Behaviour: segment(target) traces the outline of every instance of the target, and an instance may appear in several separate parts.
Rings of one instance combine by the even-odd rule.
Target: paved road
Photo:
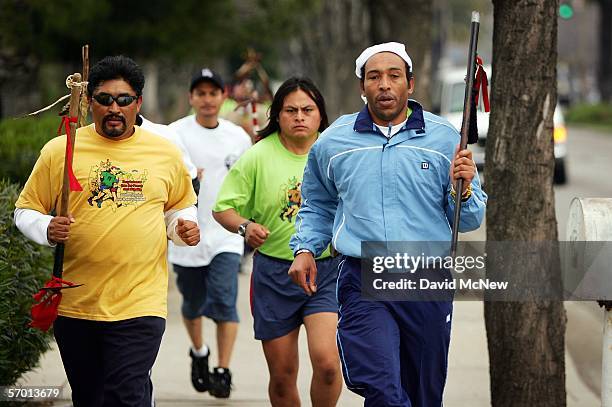
[[[188,340],[179,315],[180,298],[171,277],[169,299],[169,314],[166,331],[153,374],[156,397],[159,406],[267,406],[267,385],[268,375],[260,344],[252,338],[252,320],[250,316],[248,296],[249,274],[248,270],[240,276],[239,310],[242,320],[232,364],[236,386],[230,401],[220,401],[194,391],[189,382]],[[456,302],[452,335],[445,405],[481,407],[490,406],[488,361],[482,302]],[[592,303],[566,303],[568,318],[566,364],[568,399],[568,406],[592,407],[600,404],[599,397],[601,366],[601,311]],[[612,151],[612,137],[586,130],[570,129],[569,183],[565,186],[556,187],[556,204],[560,235],[564,233],[569,203],[572,197],[610,196],[612,192],[612,163],[605,151]],[[65,387],[64,398],[69,399],[69,391],[56,347],[41,360],[41,368],[27,374],[21,382],[28,385],[61,385]],[[310,371],[303,330],[301,340],[299,387],[303,405],[310,405],[308,394]],[[344,389],[339,406],[357,406],[362,404],[361,399]],[[205,336],[208,343],[215,350],[214,331],[210,323],[205,323]],[[485,232],[483,228],[466,237],[473,240],[484,240]],[[61,406],[69,405],[68,400],[56,403]]]

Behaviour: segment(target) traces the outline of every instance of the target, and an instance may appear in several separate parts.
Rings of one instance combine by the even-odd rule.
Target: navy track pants
[[[345,256],[339,268],[337,295],[340,308],[337,338],[345,382],[349,389],[365,398],[365,406],[437,407],[442,405],[442,397],[446,378],[452,314],[452,302],[374,301],[361,298],[361,268],[359,259]]]

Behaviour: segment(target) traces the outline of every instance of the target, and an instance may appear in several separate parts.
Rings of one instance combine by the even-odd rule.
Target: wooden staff
[[[70,135],[67,134],[66,149],[64,164],[63,179],[59,215],[63,217],[68,217],[69,213],[70,177],[70,171],[72,164],[73,155],[75,143],[75,137],[78,126],[80,113],[81,81],[81,73],[76,73],[71,76],[73,82],[71,86],[70,103],[68,118],[63,120],[69,120]],[[62,243],[58,243],[55,250],[54,260],[53,275],[58,278],[62,277],[63,268],[64,252],[65,245]],[[72,122],[69,118],[77,118],[77,122]]]
[[[86,91],[87,90],[83,89],[80,104],[80,108],[79,127],[83,127],[87,125],[87,116],[89,105],[88,98],[84,96],[86,96]],[[89,45],[87,44],[82,47],[82,60],[83,66],[82,79],[83,83],[88,81],[89,71]]]
[[[463,118],[461,130],[460,151],[467,148],[468,138],[468,134],[470,126],[474,80],[476,69],[475,63],[477,48],[480,19],[480,14],[476,11],[472,11],[470,42],[468,56],[468,63],[464,101]],[[458,238],[458,232],[460,220],[461,203],[463,184],[463,178],[459,178],[456,183],[455,188],[455,206],[451,245],[451,256],[454,258],[456,254]]]

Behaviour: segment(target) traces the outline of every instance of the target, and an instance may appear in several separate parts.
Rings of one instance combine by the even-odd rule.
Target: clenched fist
[[[471,151],[467,149],[459,151],[459,146],[457,146],[451,168],[451,181],[454,186],[458,178],[463,178],[463,189],[460,193],[464,194],[471,183],[476,173],[476,166],[473,160]]]
[[[258,223],[252,222],[247,225],[246,228],[245,241],[246,239],[247,244],[253,248],[257,248],[261,246],[265,242],[271,232],[264,226]]]
[[[47,240],[51,243],[64,243],[68,240],[70,231],[70,225],[76,221],[70,214],[69,217],[56,216],[52,218],[48,226],[47,231]]]
[[[176,228],[176,232],[183,242],[190,246],[195,246],[199,243],[200,239],[200,230],[198,224],[192,221],[186,220],[179,218]]]

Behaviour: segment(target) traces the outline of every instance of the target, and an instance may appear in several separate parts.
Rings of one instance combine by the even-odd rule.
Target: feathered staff
[[[87,111],[87,101],[83,102],[87,81],[78,73],[69,76],[65,83],[71,89],[68,114],[63,116],[57,133],[62,134],[62,127],[66,134],[66,142],[63,178],[59,211],[59,216],[69,217],[69,199],[71,191],[82,191],[82,188],[75,176],[72,167],[76,131],[79,126],[85,123]],[[53,273],[51,279],[34,296],[35,303],[31,309],[32,320],[30,326],[44,331],[48,330],[57,317],[58,307],[62,297],[61,290],[68,288],[75,288],[82,285],[62,280],[65,243],[58,243],[55,249]],[[88,46],[86,45],[82,48],[83,66],[83,77],[87,79],[89,65]]]

